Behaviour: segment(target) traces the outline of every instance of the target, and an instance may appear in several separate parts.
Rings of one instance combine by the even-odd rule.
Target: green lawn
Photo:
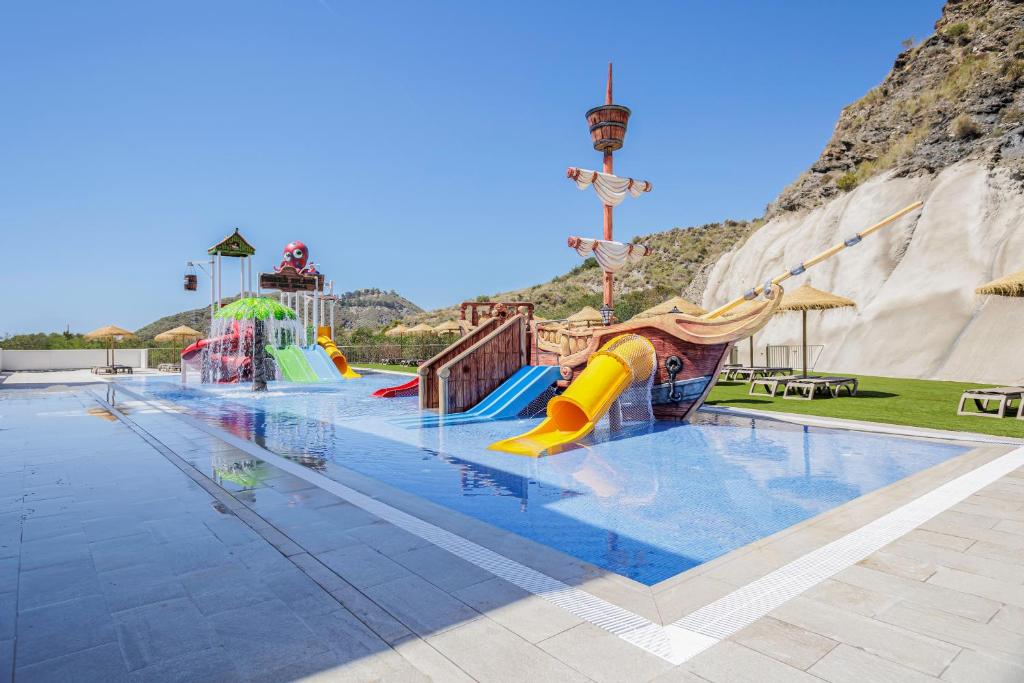
[[[960,394],[966,389],[988,386],[983,384],[865,376],[857,376],[860,382],[858,396],[848,398],[844,392],[839,398],[818,398],[808,401],[781,398],[781,394],[774,398],[764,395],[748,396],[749,384],[742,382],[719,382],[711,391],[707,404],[712,405],[823,416],[958,431],[969,431],[1001,436],[1024,437],[1024,421],[1009,417],[999,420],[993,418],[957,416],[956,409]]]
[[[369,369],[386,370],[401,372],[412,374],[416,374],[416,367],[405,365],[396,365],[373,363],[351,363],[352,367],[357,371],[363,368]]]

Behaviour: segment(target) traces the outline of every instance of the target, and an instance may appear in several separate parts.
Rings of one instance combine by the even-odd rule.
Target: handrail
[[[475,339],[484,337],[491,332],[493,327],[497,327],[500,320],[492,319],[478,326],[462,337],[454,341],[432,357],[420,365],[417,372],[420,378],[419,393],[419,405],[421,409],[432,408],[431,402],[432,387],[430,381],[430,375],[435,365],[439,364],[452,350],[460,345],[467,345],[471,346],[476,343]]]
[[[525,363],[525,328],[525,318],[521,313],[508,318],[505,322],[481,339],[446,363],[438,370],[439,388],[439,398],[438,411],[440,415],[448,414],[448,381],[453,366],[469,357],[478,350],[495,339],[515,324],[519,325],[522,332],[520,342],[520,353],[521,361]]]

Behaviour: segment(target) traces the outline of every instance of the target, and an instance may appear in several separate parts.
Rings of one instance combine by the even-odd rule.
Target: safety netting
[[[654,417],[651,399],[652,388],[656,372],[656,354],[653,344],[645,337],[635,334],[626,334],[616,339],[603,350],[617,357],[629,368],[631,375],[629,382],[598,423],[591,439],[598,441],[616,438],[622,432],[627,430],[631,432],[648,428],[654,421]]]

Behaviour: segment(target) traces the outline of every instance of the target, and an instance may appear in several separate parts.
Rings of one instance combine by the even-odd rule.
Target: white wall
[[[1024,230],[1020,229],[1024,197],[1006,177],[970,161],[953,165],[936,176],[892,178],[884,174],[808,213],[784,214],[761,227],[741,247],[721,257],[710,275],[702,306],[710,310],[916,200],[926,201],[919,219],[905,218],[784,284],[787,291],[805,283],[855,300],[858,308],[808,313],[808,342],[825,346],[816,367],[821,371],[1012,384],[1024,381],[1024,354],[1020,350],[1019,331],[1024,328],[1024,300],[975,296],[975,286],[1024,268]],[[756,337],[756,345],[775,344],[800,345],[801,315],[776,315]],[[745,360],[745,342],[740,342],[741,358]]]
[[[0,350],[0,370],[20,371],[39,370],[64,370],[88,368],[105,365],[107,361],[107,350],[101,349],[49,350],[9,350]],[[148,359],[148,349],[115,349],[115,360],[117,364],[130,366],[134,368],[144,368]]]

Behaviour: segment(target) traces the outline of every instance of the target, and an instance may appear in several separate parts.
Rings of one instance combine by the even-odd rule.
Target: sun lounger
[[[726,374],[725,380],[740,379],[748,382],[759,377],[768,377],[791,374],[794,370],[789,367],[757,366],[737,366],[730,369]]]
[[[1005,416],[1007,409],[1012,410],[1012,401],[1018,401],[1017,418],[1024,420],[1024,387],[1000,387],[987,389],[974,389],[963,392],[960,399],[957,411],[957,415],[969,415],[1000,418]],[[973,400],[977,411],[969,411],[964,408],[968,400]],[[996,402],[996,411],[989,410],[989,405],[992,401]]]
[[[845,387],[850,396],[855,396],[858,390],[859,383],[856,378],[848,377],[841,377],[827,376],[825,377],[797,377],[789,379],[785,384],[783,398],[790,398],[804,400],[812,400],[818,393],[827,393],[834,398],[838,397],[841,389]]]
[[[757,395],[760,393],[771,396],[775,396],[779,387],[785,387],[789,382],[801,379],[800,375],[773,375],[773,376],[758,378],[751,381],[748,395]],[[757,392],[758,387],[763,387],[763,392]]]
[[[743,366],[740,364],[733,364],[724,364],[720,370],[720,374],[724,374],[726,380],[730,379],[730,374],[732,370]]]
[[[96,366],[92,368],[92,373],[97,375],[110,374],[123,374],[121,373],[133,374],[133,368],[130,366],[115,364],[116,365],[102,366]]]

